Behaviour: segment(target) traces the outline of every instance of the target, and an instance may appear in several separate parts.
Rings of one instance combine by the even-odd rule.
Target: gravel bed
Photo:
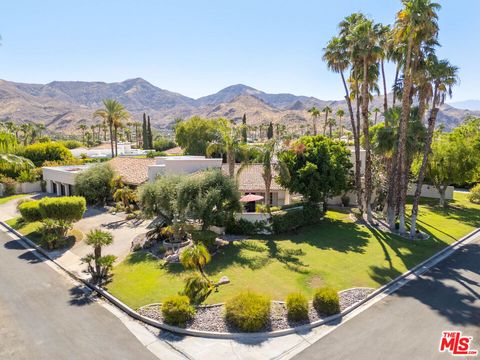
[[[223,303],[218,305],[206,307],[198,307],[194,319],[187,323],[187,328],[197,330],[216,332],[231,332],[229,333],[241,332],[225,322]],[[260,331],[273,331],[286,329],[303,325],[319,320],[325,317],[323,314],[319,314],[309,302],[309,319],[298,322],[292,322],[287,319],[287,311],[285,303],[281,302],[272,302],[271,307],[271,315],[269,324]],[[366,298],[374,289],[369,288],[355,288],[344,291],[339,294],[341,311]],[[142,307],[138,311],[140,314],[158,321],[162,322],[161,305],[157,304],[153,304]]]

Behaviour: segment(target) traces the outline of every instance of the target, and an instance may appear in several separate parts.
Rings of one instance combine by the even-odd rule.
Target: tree
[[[144,150],[148,149],[148,141],[147,124],[146,115],[147,114],[143,113],[142,132],[142,147]]]
[[[235,161],[236,153],[241,152],[246,149],[239,141],[239,137],[238,130],[235,126],[230,124],[224,119],[219,119],[218,135],[215,141],[211,142],[206,149],[207,156],[211,156],[216,153],[226,154],[226,159],[228,166],[229,171],[229,175],[232,179],[234,177],[235,169]]]
[[[377,118],[378,114],[380,111],[381,110],[377,107],[376,107],[372,110],[374,114],[374,125],[378,124],[377,123]]]
[[[458,68],[449,64],[447,60],[438,61],[435,55],[428,61],[427,70],[428,74],[426,79],[433,90],[432,106],[428,120],[428,128],[422,160],[419,171],[417,180],[417,184],[414,197],[411,215],[410,237],[414,239],[416,232],[416,224],[420,197],[429,156],[431,151],[431,145],[434,134],[436,120],[440,105],[443,104],[447,95],[452,96],[452,88],[458,81]]]
[[[131,211],[130,204],[135,201],[136,198],[135,193],[130,187],[126,186],[122,186],[115,191],[113,195],[113,199],[117,202],[121,202],[126,213],[128,213]]]
[[[140,207],[147,216],[160,216],[165,220],[167,224],[171,224],[175,215],[179,213],[177,202],[179,184],[183,181],[183,177],[178,175],[164,175],[157,177],[153,183],[148,183],[141,186],[138,191],[138,196]]]
[[[177,144],[184,149],[186,155],[206,155],[206,150],[210,143],[219,140],[220,134],[219,127],[219,123],[225,120],[205,119],[196,116],[184,121],[178,122],[175,127],[175,139]]]
[[[147,149],[152,149],[153,147],[153,136],[151,126],[150,116],[148,116],[147,119],[147,126],[146,133],[148,142]]]
[[[328,118],[327,123],[327,124],[329,128],[329,137],[332,138],[333,138],[333,135],[332,130],[335,125],[336,127],[336,120],[333,118]]]
[[[338,125],[340,130],[339,133],[339,137],[342,138],[343,136],[343,131],[344,127],[342,121],[342,119],[345,115],[345,111],[342,109],[338,109],[336,113],[336,115],[338,118]]]
[[[67,162],[74,159],[69,149],[66,148],[62,143],[58,142],[47,142],[45,143],[35,143],[22,148],[16,152],[17,154],[25,158],[29,159],[37,166],[41,166],[47,161],[58,161]]]
[[[4,132],[0,132],[0,175],[4,175],[15,178],[23,171],[28,171],[32,170],[35,166],[31,160],[21,156],[16,155],[12,154],[17,151],[18,147],[17,138],[13,134]]]
[[[112,158],[118,154],[117,143],[117,132],[118,128],[122,126],[122,121],[127,120],[131,115],[125,110],[124,106],[115,100],[110,99],[106,99],[103,102],[104,108],[98,110],[94,112],[94,117],[98,117],[102,118],[109,128],[110,134],[111,150],[112,154]]]
[[[242,118],[242,141],[245,145],[247,142],[247,126],[246,115],[245,112]]]
[[[82,124],[78,126],[78,129],[81,131],[82,135],[82,143],[85,144],[85,132],[87,128],[88,127],[84,124]]]
[[[331,112],[332,114],[332,110],[329,106],[325,106],[322,110],[323,113],[325,113],[325,116],[323,130],[323,135],[326,135],[326,129],[328,125],[328,116]]]
[[[187,248],[181,253],[180,257],[180,261],[183,266],[187,269],[193,269],[198,270],[201,275],[206,279],[208,279],[205,273],[204,269],[206,265],[211,261],[211,257],[207,249],[203,244],[199,243]]]
[[[316,119],[320,116],[320,110],[314,106],[308,110],[312,118],[313,131],[313,135],[317,135]]]
[[[234,179],[224,176],[220,170],[208,170],[186,177],[178,186],[178,193],[177,200],[179,213],[187,214],[192,218],[200,220],[202,224],[202,230],[207,230],[209,226],[213,224],[222,226],[226,220],[231,218],[235,212],[241,209],[239,200],[240,196]]]
[[[271,121],[268,126],[267,133],[267,139],[269,139],[269,140],[273,138],[274,134],[273,128],[273,124]]]
[[[399,133],[396,164],[397,168],[391,179],[397,185],[398,191],[394,191],[394,194],[399,194],[398,208],[399,226],[400,233],[405,233],[406,229],[405,216],[405,208],[409,169],[408,170],[406,157],[407,151],[406,146],[409,118],[411,109],[413,90],[412,92],[413,80],[413,75],[421,57],[421,51],[423,45],[435,43],[438,36],[438,17],[437,12],[440,8],[439,4],[433,3],[429,0],[403,0],[404,8],[398,12],[393,30],[394,43],[404,48],[402,106],[402,114],[399,126]]]
[[[89,204],[105,204],[110,197],[112,192],[112,181],[114,177],[114,172],[108,163],[93,166],[79,173],[75,178],[75,183],[74,188],[76,194],[84,197]]]
[[[432,143],[431,150],[426,169],[426,178],[430,180],[439,192],[440,196],[439,204],[446,207],[445,194],[447,186],[457,183],[464,183],[472,181],[478,173],[480,162],[478,155],[479,148],[478,144],[472,144],[462,133],[462,129],[457,128],[452,134],[438,134],[436,138]]]
[[[93,283],[100,282],[108,276],[108,272],[112,267],[116,257],[112,255],[102,256],[102,247],[110,245],[113,243],[113,237],[111,233],[97,229],[92,229],[87,235],[85,243],[93,247],[93,254],[89,254],[81,260],[83,263],[87,263],[88,271],[92,276]]]
[[[301,194],[307,202],[315,204],[319,202],[323,202],[325,207],[328,198],[339,195],[348,190],[350,181],[351,173],[350,153],[345,143],[337,141],[321,136],[304,136],[290,146],[290,148],[279,152],[278,157],[279,161],[282,165],[277,180],[280,184],[291,192]]]

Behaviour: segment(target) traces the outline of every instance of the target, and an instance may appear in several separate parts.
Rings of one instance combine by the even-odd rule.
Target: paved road
[[[16,241],[11,240],[4,232],[0,230],[0,359],[66,359],[70,360],[77,359],[156,359],[117,318],[101,306],[91,302],[67,279],[36,258],[33,254],[27,251]]]
[[[464,335],[473,336],[473,348],[480,351],[480,239],[461,249],[416,280],[412,281],[395,293],[387,297],[352,319],[299,354],[296,358],[300,360],[342,359],[369,360],[380,359],[384,360],[407,359],[454,359],[452,355],[437,352],[442,330],[461,330]]]

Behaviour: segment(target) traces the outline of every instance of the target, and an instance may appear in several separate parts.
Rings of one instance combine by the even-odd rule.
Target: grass
[[[13,195],[4,197],[0,197],[0,205],[4,204],[12,200],[24,197],[27,195],[25,194],[15,194],[17,195]]]
[[[425,200],[420,209],[419,227],[431,235],[430,240],[413,242],[393,235],[352,223],[346,214],[331,210],[320,224],[302,229],[301,233],[267,237],[249,241],[230,244],[213,257],[206,270],[212,279],[217,280],[224,275],[230,277],[231,283],[222,287],[208,298],[207,303],[224,301],[242,290],[248,289],[268,294],[274,299],[284,299],[288,293],[300,291],[311,298],[315,288],[325,285],[332,286],[340,290],[352,287],[379,287],[463,236],[480,226],[480,205],[469,204],[465,194],[455,193],[455,198],[448,209],[438,208],[433,201]],[[175,294],[183,288],[183,279],[186,274],[181,265],[171,265],[165,268],[148,253],[138,252],[131,255],[114,269],[113,281],[108,285],[108,290],[127,304],[135,308],[149,303],[160,302],[168,296]]]
[[[6,223],[21,234],[27,237],[31,240],[38,245],[41,245],[41,240],[42,236],[41,229],[42,225],[40,221],[28,223],[23,221],[23,218],[20,216],[7,220]],[[76,229],[73,229],[68,232],[67,242],[66,247],[70,248],[74,243],[82,240],[84,236],[82,232]]]

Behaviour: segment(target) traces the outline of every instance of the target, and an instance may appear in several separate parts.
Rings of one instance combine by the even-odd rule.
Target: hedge
[[[322,211],[318,205],[308,204],[304,204],[301,208],[297,208],[289,210],[283,210],[272,213],[271,221],[272,223],[272,229],[275,234],[279,234],[296,230],[300,227],[317,223],[320,219],[322,215]]]
[[[86,210],[86,202],[83,197],[75,196],[66,196],[68,197],[49,198],[45,198],[39,201],[39,205],[40,211],[42,218],[47,218],[55,220],[60,220],[70,222],[74,222],[80,220]]]
[[[36,200],[31,200],[29,201],[25,201],[21,203],[18,205],[18,209],[23,219],[28,222],[33,222],[41,220],[42,218],[39,205],[40,201]]]

